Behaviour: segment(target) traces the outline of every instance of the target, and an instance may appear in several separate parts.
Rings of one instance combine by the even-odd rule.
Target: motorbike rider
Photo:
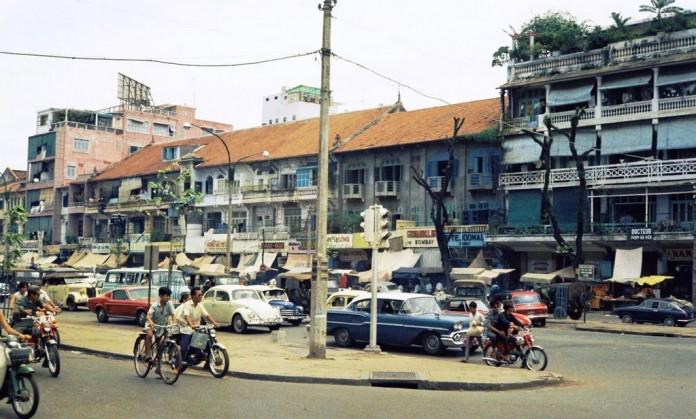
[[[14,323],[16,316],[14,312],[17,299],[25,296],[27,292],[28,288],[28,283],[25,281],[20,281],[18,285],[18,290],[14,293],[12,295],[10,299],[8,307],[9,307],[9,312],[11,315],[11,323]]]
[[[486,316],[486,320],[484,324],[484,335],[486,335],[490,341],[492,347],[495,348],[497,347],[497,336],[504,336],[505,333],[496,328],[495,324],[500,313],[500,309],[502,308],[502,304],[499,298],[493,298],[490,303],[490,309]]]
[[[217,328],[221,327],[200,303],[202,299],[203,293],[200,287],[196,286],[191,289],[191,299],[178,308],[180,315],[175,319],[180,326],[180,344],[182,359],[185,359],[191,341],[192,335],[196,328],[200,326],[201,318],[204,318]],[[182,364],[186,367],[186,361]]]
[[[40,297],[40,288],[34,284],[28,288],[26,295],[17,299],[15,303],[15,307],[13,314],[18,320],[28,316],[36,316],[38,312],[46,311]],[[31,332],[33,329],[33,321],[31,321],[19,327],[24,331],[27,331],[27,329]]]
[[[155,326],[166,326],[169,320],[174,321],[174,314],[175,310],[173,304],[170,300],[172,292],[170,288],[166,287],[160,287],[158,292],[160,300],[152,305],[148,311],[147,316],[147,322],[145,330],[147,334],[146,336],[145,357],[146,361],[151,361],[151,348],[154,335]]]
[[[514,305],[512,301],[506,300],[503,304],[503,312],[500,313],[496,319],[495,328],[505,332],[498,336],[506,343],[506,347],[511,344],[514,344],[516,339],[508,333],[510,328],[518,330],[523,329],[524,325],[512,314],[514,310]],[[511,359],[509,354],[504,354],[503,358],[510,363]]]

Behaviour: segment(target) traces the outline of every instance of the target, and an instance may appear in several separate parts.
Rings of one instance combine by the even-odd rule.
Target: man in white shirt
[[[203,294],[201,288],[196,286],[191,289],[191,299],[182,305],[177,310],[179,315],[176,320],[180,327],[180,344],[182,357],[185,361],[188,348],[190,344],[192,335],[195,330],[200,324],[202,317],[211,323],[217,328],[220,326],[209,314],[200,302],[201,302]]]

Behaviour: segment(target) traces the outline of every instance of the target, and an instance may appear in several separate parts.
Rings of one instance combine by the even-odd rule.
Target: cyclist
[[[180,344],[182,359],[186,359],[187,351],[191,341],[192,335],[196,328],[200,326],[201,318],[204,318],[211,323],[217,328],[221,326],[215,320],[200,303],[202,299],[203,293],[200,287],[196,286],[191,289],[191,300],[181,305],[178,309],[181,314],[176,320],[180,326]]]
[[[166,287],[160,287],[158,292],[160,300],[152,305],[147,314],[147,321],[145,329],[147,334],[146,339],[145,353],[147,362],[151,361],[151,348],[154,336],[154,328],[157,326],[166,326],[170,320],[174,322],[174,306],[170,300],[172,292],[170,288]]]

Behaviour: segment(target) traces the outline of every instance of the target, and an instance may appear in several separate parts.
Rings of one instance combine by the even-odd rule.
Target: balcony
[[[375,184],[375,196],[380,197],[397,197],[400,192],[400,181],[376,181]]]
[[[343,184],[343,199],[364,199],[364,184]]]
[[[66,126],[73,128],[86,130],[93,131],[97,131],[111,133],[118,135],[123,134],[123,130],[119,129],[115,129],[110,127],[101,126],[97,126],[97,125],[66,121],[55,123],[51,126],[53,130]]]
[[[588,186],[600,186],[612,184],[630,184],[650,182],[657,184],[661,182],[692,179],[696,178],[696,158],[691,159],[669,160],[649,160],[638,162],[626,163],[610,165],[596,166],[586,168],[586,178]],[[543,185],[545,178],[545,171],[539,170],[535,171],[508,173],[501,174],[499,182],[501,187],[508,189],[526,189],[539,188]],[[549,187],[577,186],[579,182],[577,170],[572,168],[554,169],[550,172]]]
[[[496,185],[496,180],[497,176],[493,174],[487,173],[473,173],[468,175],[467,179],[468,189],[471,190],[491,190],[495,189]]]

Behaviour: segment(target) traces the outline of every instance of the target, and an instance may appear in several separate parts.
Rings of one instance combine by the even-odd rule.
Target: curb
[[[575,325],[575,329],[579,331],[585,331],[601,333],[620,334],[633,335],[654,336],[676,338],[696,338],[696,336],[694,336],[677,332],[661,331],[650,331],[628,330],[609,328],[586,327],[579,325]]]

